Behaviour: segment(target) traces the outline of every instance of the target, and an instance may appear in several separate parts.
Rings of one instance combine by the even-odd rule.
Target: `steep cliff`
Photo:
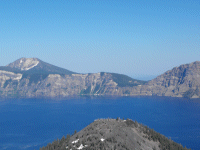
[[[147,93],[145,94],[150,95],[166,96],[179,97],[198,98],[200,97],[200,90],[199,92],[200,86],[200,62],[198,61],[188,64],[182,65],[178,67],[173,68],[173,69],[168,71],[154,79],[150,81],[145,85],[141,87],[141,94]]]

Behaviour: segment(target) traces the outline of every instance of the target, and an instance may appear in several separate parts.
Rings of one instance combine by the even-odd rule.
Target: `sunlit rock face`
[[[145,85],[141,87],[141,93],[149,93],[153,95],[164,96],[183,97],[196,98],[200,97],[200,61],[197,61],[189,64],[185,64],[178,67],[173,68],[173,69],[168,71],[154,79],[150,81]]]
[[[20,80],[22,78],[22,74],[18,73],[17,74],[12,72],[0,70],[0,79],[5,80],[11,79],[14,80]]]
[[[0,87],[4,87],[2,86],[6,87],[6,84],[5,83],[12,80],[16,82],[17,80],[17,82],[22,78],[22,74],[18,73],[17,74],[12,72],[0,70]]]
[[[30,69],[33,68],[39,64],[39,60],[36,58],[23,58],[19,59],[12,63],[6,66],[13,68],[16,68],[21,70],[25,70],[25,71]]]

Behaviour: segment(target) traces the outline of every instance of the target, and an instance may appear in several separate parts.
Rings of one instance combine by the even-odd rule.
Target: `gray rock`
[[[146,92],[147,93],[151,95],[166,96],[179,97],[198,98],[200,97],[199,86],[200,88],[200,62],[198,61],[188,64],[182,65],[178,67],[173,68],[173,69],[168,71],[154,79],[150,81],[145,85],[141,87],[141,94]]]
[[[143,150],[158,150],[162,149],[171,150],[175,150],[179,149],[183,150],[187,150],[187,149],[162,135],[151,129],[135,121],[129,119],[125,120],[118,119],[98,119],[77,133],[75,131],[73,136],[70,137],[69,134],[66,138],[64,137],[60,140],[54,141],[53,143],[49,144],[45,147],[44,147],[39,150],[49,150],[47,149],[58,150],[64,149],[71,150],[69,149],[75,150],[79,149],[86,150]]]

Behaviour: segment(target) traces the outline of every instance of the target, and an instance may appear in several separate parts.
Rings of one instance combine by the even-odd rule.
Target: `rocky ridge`
[[[61,68],[51,65],[40,60],[35,58],[22,58],[10,64],[5,67],[0,67],[1,74],[0,75],[0,85],[1,83],[0,92],[0,97],[22,97],[26,98],[37,97],[41,97],[52,98],[50,97],[59,98],[77,95],[123,95],[123,93],[126,93],[126,86],[132,87],[146,83],[144,81],[136,80],[124,75],[112,73],[104,73],[106,72],[87,74],[80,74]],[[14,76],[19,80],[14,80],[13,76]]]
[[[154,79],[150,81],[145,85],[141,87],[141,92],[146,92],[148,96],[149,95],[166,96],[179,97],[198,98],[200,97],[200,90],[199,92],[200,86],[200,61],[198,61],[188,64],[182,65],[178,67],[173,68],[173,69],[168,71]]]
[[[172,69],[168,71],[154,79],[148,82],[133,79],[125,75],[105,72],[85,74],[80,74],[61,68],[55,66],[44,62],[36,58],[22,58],[6,66],[0,67],[0,98],[15,98],[19,97],[28,98],[62,98],[70,96],[85,95],[129,96],[136,96],[140,95],[145,96],[168,96],[175,97],[200,98],[200,62],[198,61],[192,63],[179,66]]]

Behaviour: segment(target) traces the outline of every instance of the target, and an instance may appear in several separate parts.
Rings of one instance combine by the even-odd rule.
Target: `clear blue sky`
[[[125,74],[137,78],[142,78],[146,76],[159,75],[170,69],[181,64],[189,63],[200,59],[200,0],[53,0],[0,0],[0,66],[4,66],[22,57],[35,57],[52,64],[75,72],[84,73],[96,73],[101,71]]]

